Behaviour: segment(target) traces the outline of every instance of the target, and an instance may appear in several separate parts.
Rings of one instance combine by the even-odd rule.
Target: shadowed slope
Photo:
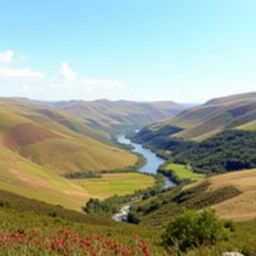
[[[153,124],[148,127],[149,130],[156,133],[159,131],[164,130],[164,127],[175,127],[177,131],[167,134],[162,135],[182,138],[186,140],[190,140],[201,141],[227,129],[248,129],[252,130],[256,127],[254,123],[256,116],[256,93],[245,94],[237,95],[211,100],[204,104],[190,109],[185,110],[175,117],[169,120]]]

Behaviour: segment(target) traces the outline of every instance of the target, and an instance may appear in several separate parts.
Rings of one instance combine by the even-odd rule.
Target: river
[[[133,152],[139,153],[144,156],[144,157],[146,160],[147,161],[145,165],[142,166],[139,170],[140,172],[153,174],[157,174],[157,171],[160,165],[162,165],[165,161],[164,159],[156,155],[155,153],[148,149],[143,147],[141,144],[135,143],[133,142],[129,139],[124,136],[126,135],[119,135],[117,138],[118,142],[122,144],[131,145],[133,146]],[[176,184],[172,181],[169,178],[165,177],[165,183],[164,187],[167,188],[174,187]]]
[[[157,174],[157,171],[160,165],[161,165],[166,161],[162,158],[161,158],[149,149],[145,148],[140,144],[132,142],[131,140],[125,137],[125,135],[121,135],[117,136],[117,141],[122,144],[129,145],[133,147],[132,151],[140,154],[143,155],[146,160],[146,164],[139,168],[139,171],[143,173]],[[120,211],[113,216],[113,219],[117,221],[126,221],[130,209],[130,205],[124,205],[120,210]],[[165,181],[164,188],[170,188],[176,186],[176,184],[172,181],[169,178],[165,177]]]

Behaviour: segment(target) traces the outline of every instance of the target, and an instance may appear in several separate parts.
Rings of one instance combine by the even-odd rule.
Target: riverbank
[[[154,175],[154,176],[158,175],[158,179],[160,179],[160,177],[158,171],[159,167],[163,165],[165,163],[165,159],[164,159],[160,157],[149,149],[148,149],[137,143],[132,142],[131,140],[124,135],[119,135],[116,139],[119,144],[124,145],[132,152],[135,153],[142,155],[146,161],[146,163],[137,170],[140,172],[146,174]],[[122,206],[118,212],[114,214],[112,218],[117,221],[127,221],[128,219],[129,214],[131,206],[131,202],[130,204],[126,204]],[[162,188],[158,191],[159,193],[162,189],[166,189],[171,188],[176,186],[175,182],[169,177],[163,175],[162,177],[164,180]],[[145,193],[144,194],[141,198],[145,199],[155,195],[157,192],[153,190],[153,192]]]
[[[164,164],[166,160],[160,157],[155,153],[149,149],[144,147],[141,144],[133,142],[128,138],[124,135],[120,135],[116,138],[118,143],[126,146],[130,148],[131,152],[136,153],[142,155],[145,159],[146,161],[144,165],[139,168],[138,169],[139,172],[152,174],[157,176],[158,172],[158,168]],[[165,181],[164,188],[168,188],[175,187],[176,185],[169,177],[165,177]]]

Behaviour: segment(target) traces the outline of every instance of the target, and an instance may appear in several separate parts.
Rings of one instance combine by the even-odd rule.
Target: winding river
[[[129,145],[133,147],[132,151],[138,153],[139,153],[144,156],[146,160],[146,164],[142,166],[139,170],[140,172],[144,173],[157,174],[157,171],[160,165],[161,165],[166,161],[162,158],[161,158],[149,149],[145,148],[140,144],[132,142],[131,140],[125,137],[125,135],[121,135],[117,136],[117,141],[122,144]],[[121,208],[119,212],[113,216],[113,219],[117,221],[125,221],[129,212],[130,206],[126,205]],[[166,188],[170,188],[175,186],[176,184],[172,181],[169,178],[165,177],[165,183],[164,187]]]

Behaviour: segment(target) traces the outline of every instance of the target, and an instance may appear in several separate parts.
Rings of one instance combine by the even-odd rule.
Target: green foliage
[[[174,161],[180,163],[189,164],[194,169],[206,173],[219,173],[227,171],[231,171],[243,169],[248,169],[256,167],[256,132],[243,131],[235,130],[229,130],[231,131],[226,131],[215,136],[200,143],[194,145],[194,146],[184,150],[176,149],[173,153],[174,157]]]
[[[203,173],[220,173],[224,172],[244,169],[248,169],[256,167],[256,132],[252,131],[234,130],[228,130],[218,134],[202,142],[197,143],[190,141],[185,141],[179,138],[164,136],[160,136],[153,131],[146,129],[144,129],[134,137],[135,140],[140,142],[153,149],[159,151],[163,150],[172,152],[171,159],[174,163],[188,165],[195,171]]]
[[[182,214],[175,218],[169,223],[163,236],[163,243],[168,246],[178,245],[178,246],[181,251],[185,251],[192,247],[198,247],[204,245],[213,245],[220,241],[229,239],[231,231],[228,227],[225,226],[223,222],[218,219],[214,212],[210,210],[197,213],[197,211],[187,210]]]
[[[81,212],[71,210],[61,207],[63,206],[57,205],[47,204],[47,203],[17,195],[13,193],[1,190],[0,191],[0,206],[1,210],[8,209],[25,213],[30,212],[34,214],[48,216],[55,218],[61,218],[72,221],[77,222],[85,222],[90,223],[90,222],[94,223],[97,219],[93,216],[86,215]],[[97,224],[104,223],[109,223],[109,220],[106,218],[102,218],[97,220]]]
[[[134,211],[130,211],[128,215],[127,221],[130,223],[138,224],[140,221],[140,217],[138,213]]]
[[[168,161],[166,163],[161,166],[158,170],[159,173],[161,173],[166,176],[171,178],[173,180],[178,184],[184,183],[188,183],[192,181],[200,181],[204,179],[205,177],[205,175],[203,174],[194,172],[192,169],[185,165],[172,163]]]
[[[164,181],[162,175],[158,175],[153,177],[157,178],[156,179],[155,185],[147,189],[134,191],[134,193],[130,195],[118,196],[116,195],[108,198],[102,201],[101,201],[97,199],[90,199],[86,204],[84,208],[84,211],[90,214],[98,214],[107,216],[111,216],[118,211],[122,205],[132,201],[145,198],[149,198],[150,196],[154,196],[158,194],[162,191],[163,183]],[[146,174],[149,175],[151,174]]]
[[[131,207],[131,211],[135,211],[139,214],[140,222],[141,224],[155,226],[160,226],[164,224],[170,217],[174,217],[178,214],[181,213],[183,208],[190,209],[194,209],[199,210],[221,202],[231,198],[242,193],[235,188],[231,186],[220,188],[214,191],[208,191],[209,184],[206,180],[205,182],[186,190],[181,190],[182,186],[180,186],[174,189],[165,191],[153,197],[144,200],[135,204]]]

